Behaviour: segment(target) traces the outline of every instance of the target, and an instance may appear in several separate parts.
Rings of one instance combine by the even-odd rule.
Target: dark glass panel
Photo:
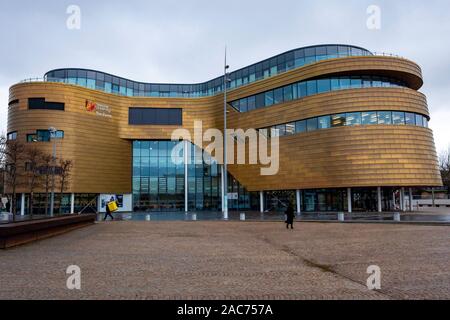
[[[318,119],[316,118],[311,118],[313,119],[308,119],[307,122],[307,130],[308,132],[317,130],[318,128]]]

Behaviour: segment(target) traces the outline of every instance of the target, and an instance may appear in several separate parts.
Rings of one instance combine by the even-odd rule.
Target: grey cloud
[[[375,1],[371,0],[326,0],[308,1],[304,0],[256,1],[230,0],[224,1],[198,0],[185,1],[81,0],[60,1],[2,0],[0,6],[0,38],[2,42],[0,53],[0,97],[4,109],[7,104],[7,88],[23,78],[41,76],[50,69],[62,67],[82,67],[102,70],[140,81],[190,83],[203,81],[218,76],[222,69],[224,45],[228,44],[230,64],[235,69],[296,47],[321,43],[346,43],[359,45],[378,52],[392,52],[418,62],[423,68],[426,84],[422,90],[429,97],[430,111],[448,115],[450,55],[449,35],[450,31],[450,2],[445,0],[424,1],[420,0]],[[79,5],[82,10],[82,28],[78,31],[69,31],[66,27],[66,7],[71,4]],[[382,12],[382,28],[379,32],[366,29],[366,8],[372,4],[380,5]],[[442,125],[433,128],[433,118],[431,124],[439,141],[439,148],[450,141],[448,129]],[[0,125],[6,126],[5,112],[0,112]]]

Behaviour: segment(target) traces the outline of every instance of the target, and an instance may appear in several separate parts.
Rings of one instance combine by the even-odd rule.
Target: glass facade
[[[134,206],[141,210],[144,208],[153,211],[179,211],[184,210],[184,196],[185,180],[184,175],[185,171],[184,164],[184,152],[183,149],[178,159],[171,157],[172,150],[177,144],[177,142],[167,141],[133,141],[133,200]]]
[[[315,190],[303,190],[301,195],[301,207],[303,212],[328,212],[347,211],[347,189],[317,189]]]
[[[98,71],[82,69],[59,69],[48,72],[45,76],[46,81],[53,82],[61,82],[85,87],[90,89],[99,90],[114,94],[126,96],[157,97],[196,97],[211,96],[219,93],[223,91],[223,77],[218,77],[210,81],[199,84],[157,84],[137,82]],[[228,86],[231,89],[246,85],[305,65],[329,59],[339,58],[353,56],[372,56],[371,52],[360,47],[344,45],[320,45],[292,50],[230,73],[230,82]]]
[[[162,141],[141,141],[133,141],[133,203],[134,211],[163,211],[172,212],[185,210],[185,190],[188,193],[188,211],[221,211],[221,167],[198,147],[191,143],[187,143],[188,148],[187,153],[188,163],[184,159],[184,142]],[[237,193],[237,199],[229,200],[229,210],[249,210],[255,207],[255,203],[259,204],[257,193],[250,193],[235,179],[228,174],[229,193]],[[185,189],[187,176],[187,191]]]
[[[393,78],[370,76],[358,76],[335,77],[311,80],[294,83],[277,89],[271,90],[252,96],[230,102],[234,108],[241,112],[247,112],[252,110],[303,98],[309,96],[332,91],[351,89],[378,87],[407,87],[407,85],[401,81]],[[251,109],[249,106],[251,103]]]
[[[339,114],[318,117],[277,125],[267,128],[262,128],[258,130],[267,130],[267,135],[273,135],[282,136],[307,132],[336,127],[347,126],[372,125],[412,125],[424,127],[428,127],[428,118],[422,115],[402,112],[382,111],[365,111],[363,112],[354,112]]]
[[[190,211],[216,211],[221,210],[221,172],[218,164],[210,158],[208,158],[208,165],[202,158],[204,154],[201,149],[193,144],[189,143],[190,153],[190,160],[188,164],[188,207]]]

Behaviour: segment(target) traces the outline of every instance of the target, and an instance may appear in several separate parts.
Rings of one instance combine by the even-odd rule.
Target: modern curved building
[[[432,131],[427,127],[430,117],[425,96],[418,91],[423,84],[421,69],[416,63],[400,57],[375,55],[363,48],[345,45],[318,45],[293,50],[230,73],[227,93],[228,113],[228,128],[255,129],[276,128],[280,137],[280,164],[278,174],[266,177],[260,174],[261,165],[232,165],[228,166],[229,192],[234,195],[229,201],[230,210],[281,210],[289,200],[302,212],[359,211],[378,211],[405,210],[412,188],[442,186]],[[66,211],[79,211],[91,203],[101,211],[105,199],[112,195],[119,195],[124,211],[220,211],[222,207],[222,167],[217,164],[174,164],[169,156],[176,142],[169,141],[173,130],[179,128],[193,130],[195,121],[202,120],[204,128],[224,129],[224,76],[199,84],[163,84],[136,82],[99,71],[69,68],[53,70],[45,74],[44,81],[30,81],[17,84],[10,88],[8,128],[8,138],[35,144],[50,154],[52,148],[48,128],[57,127],[57,155],[74,161],[71,180],[62,204]],[[23,195],[18,204],[26,213],[27,189],[21,188]],[[185,145],[193,150],[205,148],[190,141]]]

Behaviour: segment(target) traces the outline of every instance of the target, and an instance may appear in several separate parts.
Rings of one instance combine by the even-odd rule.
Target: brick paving
[[[370,224],[297,223],[294,231],[286,230],[282,224],[269,222],[124,222],[101,223],[57,237],[0,252],[0,299],[450,299],[450,227],[410,225]],[[74,263],[82,269],[82,291],[66,290],[66,268]],[[372,264],[380,266],[382,273],[382,290],[370,292],[366,286],[366,268]]]

